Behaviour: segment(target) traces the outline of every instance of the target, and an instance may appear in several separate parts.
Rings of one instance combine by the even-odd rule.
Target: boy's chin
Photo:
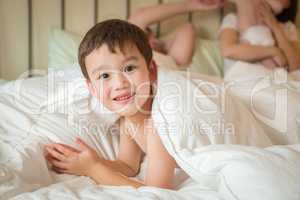
[[[132,117],[137,114],[140,113],[145,113],[147,112],[140,109],[129,107],[128,108],[124,108],[119,110],[117,110],[114,112],[121,116],[126,117]]]
[[[110,110],[117,114],[121,116],[127,117],[131,117],[139,113],[140,114],[149,114],[149,111],[145,110],[143,105],[145,105],[146,101],[147,100],[141,99],[143,100],[133,102],[126,105],[117,105],[117,104],[112,107],[114,108]]]
[[[138,110],[127,110],[125,109],[121,111],[116,111],[115,113],[122,117],[132,117],[138,113]]]

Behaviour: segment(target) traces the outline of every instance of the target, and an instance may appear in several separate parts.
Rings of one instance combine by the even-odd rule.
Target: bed
[[[286,145],[278,145],[261,148],[252,146],[234,145],[209,145],[201,148],[197,158],[193,158],[193,162],[201,171],[203,179],[194,180],[195,177],[188,177],[184,171],[180,170],[176,171],[174,182],[175,190],[168,190],[151,187],[142,187],[138,189],[124,186],[120,187],[112,186],[98,185],[89,178],[61,174],[57,174],[50,169],[43,155],[43,145],[50,142],[62,142],[73,145],[75,137],[81,137],[99,153],[107,159],[115,159],[118,151],[119,134],[111,130],[111,126],[116,119],[115,115],[104,108],[92,98],[84,85],[85,83],[78,66],[73,69],[54,71],[45,76],[8,82],[0,86],[0,107],[1,111],[0,132],[0,199],[7,199],[142,199],[238,199],[299,199],[300,153],[300,146],[297,142]],[[145,162],[144,160],[140,174],[135,178],[142,179],[145,172]],[[295,107],[298,113],[299,108]]]

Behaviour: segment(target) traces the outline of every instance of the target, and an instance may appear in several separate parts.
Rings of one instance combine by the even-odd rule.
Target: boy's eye
[[[105,79],[109,78],[109,74],[107,73],[102,73],[104,74],[100,74],[99,79]]]
[[[136,67],[137,66],[129,65],[125,67],[124,70],[125,73],[132,72]]]

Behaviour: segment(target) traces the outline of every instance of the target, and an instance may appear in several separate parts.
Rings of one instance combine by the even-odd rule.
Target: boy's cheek
[[[94,96],[101,101],[103,101],[103,99],[107,99],[109,94],[109,92],[108,88],[104,88],[106,87],[96,85],[95,88],[95,94]]]
[[[111,102],[110,94],[111,94],[110,90],[109,89],[101,88],[97,91],[97,98],[100,102],[106,106]]]
[[[135,93],[136,92],[138,94],[148,94],[150,91],[151,86],[151,82],[148,77],[146,78],[144,78],[137,81],[138,83],[136,89]]]

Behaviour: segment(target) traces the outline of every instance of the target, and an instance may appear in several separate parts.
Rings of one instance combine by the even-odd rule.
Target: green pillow
[[[50,35],[48,43],[48,68],[57,69],[64,69],[69,67],[73,64],[78,62],[77,57],[78,48],[82,37],[79,35],[58,29],[53,29],[50,34]]]
[[[65,69],[72,66],[74,63],[78,63],[77,57],[78,47],[83,36],[66,31],[58,29],[53,29],[50,35],[49,44],[48,67],[54,69]],[[218,44],[218,40],[212,40],[198,39],[194,57],[190,66],[192,71],[204,74],[217,76],[221,77],[223,73],[223,60],[220,53]]]
[[[223,58],[220,53],[219,44],[218,40],[217,40],[198,39],[196,48],[195,53],[190,66],[192,71],[204,74],[215,76],[222,77],[223,73]]]

